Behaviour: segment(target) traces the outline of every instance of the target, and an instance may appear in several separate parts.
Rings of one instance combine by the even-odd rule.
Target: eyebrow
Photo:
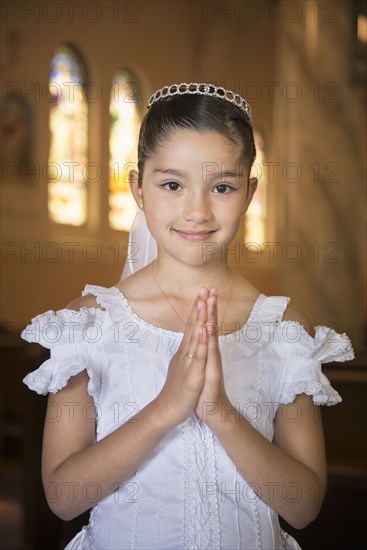
[[[185,175],[185,173],[179,170],[172,168],[163,169],[159,168],[157,168],[152,171],[155,173],[172,174],[174,175],[181,176],[181,177]]]
[[[213,179],[218,176],[223,177],[237,177],[235,178],[241,177],[242,173],[240,172],[228,170],[229,171],[224,171],[210,172],[206,174],[207,178]],[[160,169],[162,168],[157,168],[153,170],[154,173],[171,174],[181,177],[186,175],[185,172],[178,170],[174,168]]]
[[[240,172],[234,171],[226,171],[222,172],[220,171],[212,174],[215,178],[215,176],[228,177],[240,177],[242,174]]]

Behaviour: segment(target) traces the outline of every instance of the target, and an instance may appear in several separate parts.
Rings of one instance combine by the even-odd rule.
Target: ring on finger
[[[193,356],[188,350],[186,353],[186,356],[190,358],[191,360],[193,357]]]

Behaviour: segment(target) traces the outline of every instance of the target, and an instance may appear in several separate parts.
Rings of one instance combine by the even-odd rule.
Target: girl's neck
[[[194,300],[199,292],[200,288],[205,287],[209,288],[215,285],[218,289],[219,295],[227,290],[232,278],[232,271],[226,262],[221,260],[208,262],[200,265],[191,265],[168,258],[160,256],[154,262],[153,268],[155,276],[159,284],[163,286],[166,293],[172,295],[179,295]]]

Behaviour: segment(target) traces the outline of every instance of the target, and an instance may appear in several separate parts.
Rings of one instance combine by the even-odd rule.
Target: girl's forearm
[[[323,484],[312,470],[269,441],[250,424],[235,408],[226,406],[224,412],[219,410],[214,414],[208,415],[206,423],[218,439],[245,481],[242,487],[230,487],[225,489],[228,493],[236,490],[239,498],[252,499],[249,493],[248,484],[258,496],[292,526],[299,529],[303,528],[316,518],[320,510],[325,490]]]
[[[46,496],[50,507],[56,515],[65,520],[73,519],[96,504],[102,499],[115,491],[120,489],[157,445],[168,431],[173,428],[163,411],[161,405],[158,400],[154,400],[127,422],[106,437],[69,457],[43,479]]]

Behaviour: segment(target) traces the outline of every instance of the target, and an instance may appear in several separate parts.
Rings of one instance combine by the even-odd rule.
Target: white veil
[[[124,279],[141,269],[153,261],[157,256],[157,245],[155,240],[150,232],[146,223],[144,212],[139,209],[135,216],[130,229],[127,255],[120,280]]]

